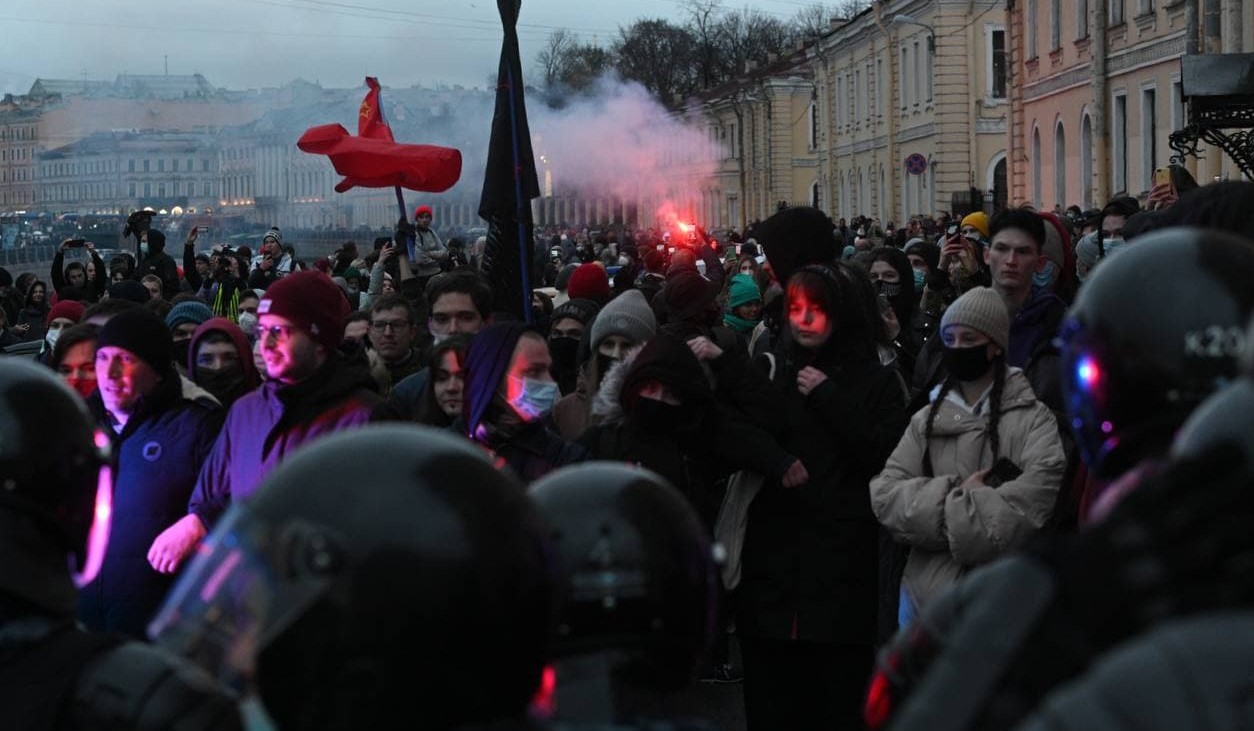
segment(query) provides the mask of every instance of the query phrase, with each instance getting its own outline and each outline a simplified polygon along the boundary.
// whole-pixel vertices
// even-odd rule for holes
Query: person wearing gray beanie
[[[578,439],[588,427],[595,423],[591,415],[592,398],[599,390],[602,378],[616,362],[620,361],[630,349],[642,344],[657,332],[657,320],[644,296],[639,290],[631,289],[611,300],[598,313],[591,327],[589,342],[591,356],[581,369],[575,391],[563,397],[553,409],[553,420],[562,436],[571,441]]]
[[[165,317],[165,324],[171,334],[174,350],[174,360],[181,373],[186,366],[188,351],[192,336],[200,325],[213,317],[213,311],[205,304],[198,301],[184,301],[174,306]]]
[[[988,287],[978,287],[970,290],[962,295],[947,308],[942,318],[940,331],[947,344],[946,330],[953,326],[964,326],[983,334],[1004,352],[1008,347],[1010,326],[1008,313],[1004,301],[996,291]]]

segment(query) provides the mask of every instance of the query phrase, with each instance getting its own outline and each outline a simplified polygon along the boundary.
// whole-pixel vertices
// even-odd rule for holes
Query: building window
[[[901,51],[900,78],[901,100],[901,107],[904,112],[908,108],[909,100],[908,92],[909,80],[908,74],[909,66],[908,46],[903,44]]]
[[[209,172],[210,168],[210,163],[209,159],[202,159],[202,172]]]
[[[151,196],[151,182],[144,182],[144,195],[146,198]]]
[[[144,173],[150,172],[150,161],[146,159],[143,162],[142,169]]]
[[[1076,0],[1076,40],[1089,38],[1088,0]]]
[[[1042,175],[1041,152],[1041,144],[1039,128],[1034,128],[1032,142],[1032,163],[1033,205],[1038,209],[1043,208]]]
[[[1066,150],[1064,126],[1060,119],[1056,127],[1054,146],[1055,200],[1056,205],[1064,207],[1068,205],[1066,186]]]
[[[1146,15],[1151,14],[1155,11],[1153,0],[1138,0],[1138,11],[1140,15]]]
[[[811,186],[810,195],[810,204],[812,208],[818,209],[821,207],[820,188],[819,184],[816,180]]]
[[[886,90],[883,72],[883,62],[882,58],[876,58],[876,115],[882,117],[884,113],[885,89]]]
[[[1142,89],[1141,95],[1142,141],[1142,153],[1141,178],[1142,190],[1148,191],[1153,185],[1153,172],[1157,163],[1157,127],[1156,90],[1152,88]]]
[[[1127,94],[1121,93],[1114,97],[1114,106],[1112,118],[1112,131],[1113,141],[1112,150],[1113,178],[1113,192],[1120,194],[1126,194],[1128,189],[1127,166]]]
[[[1173,131],[1181,130],[1185,124],[1185,113],[1182,88],[1182,84],[1180,80],[1173,80],[1171,88],[1172,118],[1171,122]]]
[[[165,172],[165,160],[160,158],[157,162],[157,172]]]
[[[1111,25],[1119,25],[1125,23],[1125,11],[1124,4],[1125,0],[1109,0],[1109,21]]]
[[[1057,51],[1061,46],[1061,4],[1060,0],[1051,0],[1051,51]]]
[[[916,106],[920,103],[921,99],[923,72],[922,64],[923,60],[920,51],[920,43],[916,40],[913,44],[912,50],[914,58],[913,79],[914,79],[913,88],[913,101]]]
[[[1092,125],[1090,116],[1086,113],[1082,117],[1081,140],[1081,178],[1082,202],[1083,208],[1088,209],[1094,207],[1093,193],[1092,140]]]
[[[1037,17],[1037,4],[1036,0],[1027,0],[1025,8],[1026,43],[1027,59],[1032,60],[1038,58],[1037,49],[1036,27]]]
[[[992,60],[991,88],[988,95],[994,99],[1006,99],[1006,31],[995,28],[989,36],[989,51],[988,58]]]

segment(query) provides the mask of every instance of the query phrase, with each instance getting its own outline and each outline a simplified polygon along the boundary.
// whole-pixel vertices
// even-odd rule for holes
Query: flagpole
[[[394,189],[401,221],[408,223],[408,218],[407,209],[401,186],[397,185]],[[375,84],[379,88],[375,91],[376,106],[379,117],[379,121],[385,125],[387,124],[382,103],[382,89],[375,79]],[[408,257],[411,261],[415,261],[415,241],[413,236],[406,234],[406,248]],[[370,84],[370,79],[368,78],[366,83]]]
[[[515,216],[517,220],[524,320],[530,326],[534,319],[532,304],[532,298],[526,230],[523,213],[524,198],[523,194],[522,175],[517,124],[515,86],[512,70],[507,63],[507,76],[510,116],[515,192]]]

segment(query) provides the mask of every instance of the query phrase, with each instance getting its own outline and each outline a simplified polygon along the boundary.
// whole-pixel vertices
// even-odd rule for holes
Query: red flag
[[[394,142],[393,133],[384,118],[379,99],[380,95],[380,86],[376,77],[366,77],[365,81],[369,89],[359,109],[359,127],[358,136],[364,138],[380,139],[389,142]]]
[[[334,188],[339,193],[354,187],[378,188],[398,186],[416,191],[441,192],[453,186],[460,177],[462,160],[459,150],[439,146],[402,144],[383,139],[352,136],[341,124],[330,124],[309,128],[297,142],[298,148],[308,153],[327,155],[336,171],[345,178]],[[390,131],[384,124],[381,129]]]

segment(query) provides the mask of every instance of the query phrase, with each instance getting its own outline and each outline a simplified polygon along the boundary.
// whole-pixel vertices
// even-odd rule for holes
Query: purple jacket
[[[393,418],[393,413],[384,400],[369,389],[373,383],[364,369],[347,363],[337,354],[307,381],[287,386],[271,381],[236,401],[227,414],[226,421],[200,474],[189,504],[189,512],[197,515],[210,530],[234,499],[247,499],[256,491],[266,476],[293,451],[314,440],[346,429]]]

